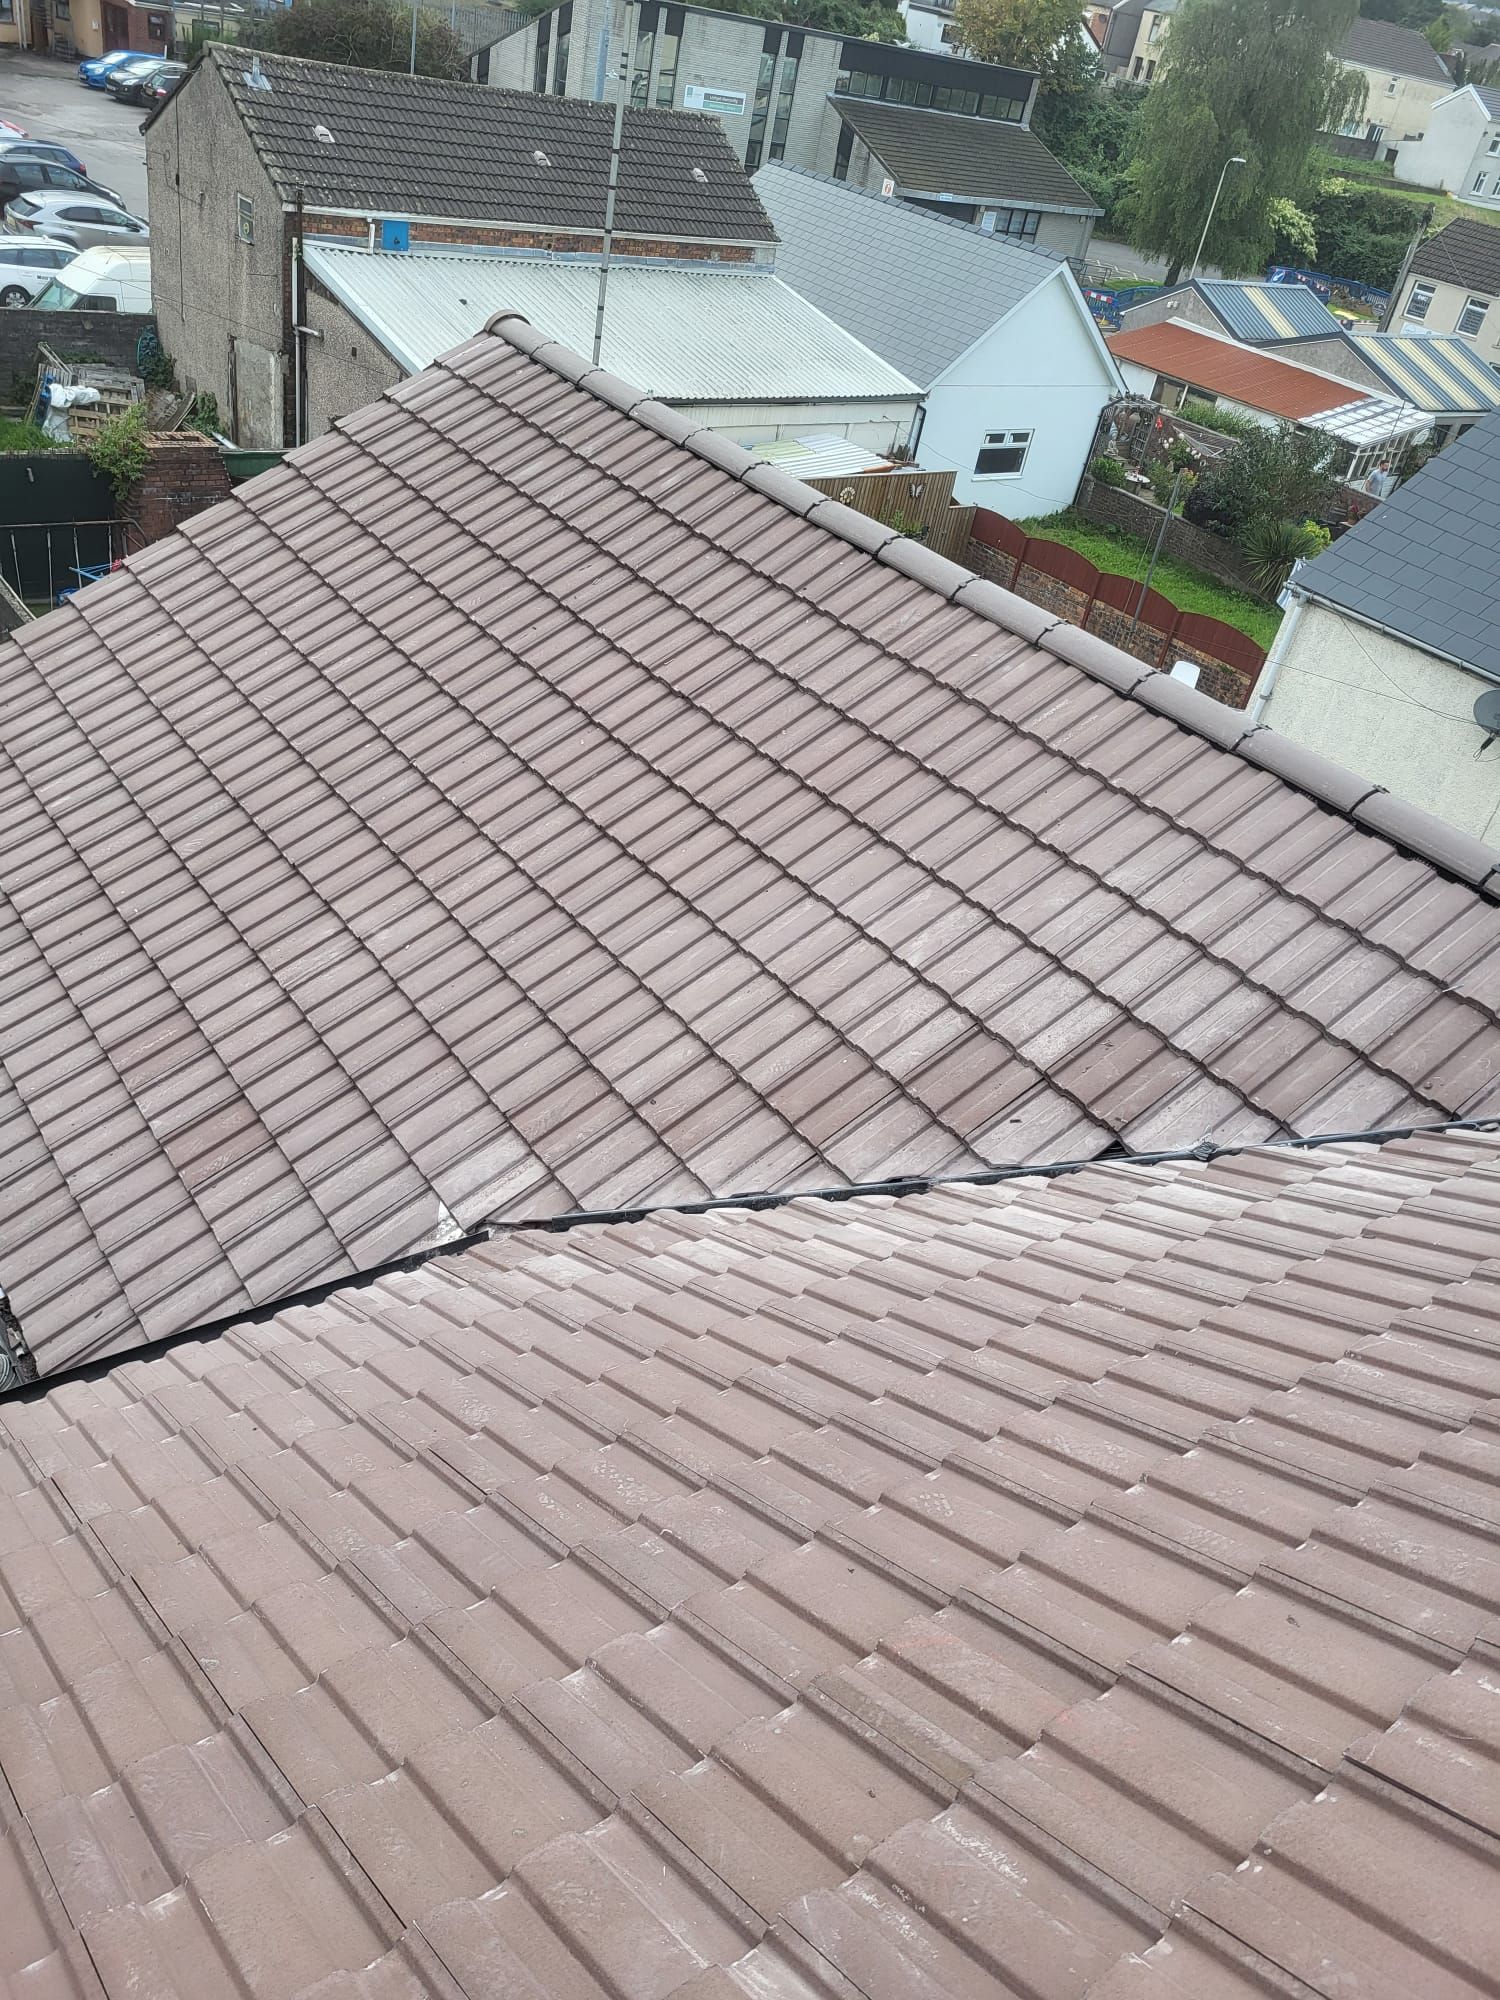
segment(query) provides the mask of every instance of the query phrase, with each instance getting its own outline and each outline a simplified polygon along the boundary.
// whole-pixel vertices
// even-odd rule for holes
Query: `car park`
[[[8,205],[26,194],[66,194],[81,195],[119,207],[124,206],[115,192],[71,169],[45,160],[30,160],[23,157],[0,156],[0,206]]]
[[[106,89],[110,96],[123,103],[139,102],[142,86],[162,67],[163,57],[148,57],[116,66],[106,78]]]
[[[32,302],[40,310],[80,310],[149,313],[151,309],[149,249],[96,246],[72,256]],[[4,239],[0,237],[0,256],[4,255]]]
[[[9,159],[45,160],[66,167],[80,175],[87,176],[87,168],[84,162],[67,147],[56,141],[31,138],[10,139],[0,134],[0,162]]]
[[[39,236],[71,243],[82,249],[95,245],[147,247],[149,240],[149,226],[143,219],[132,216],[119,207],[65,191],[36,192],[22,195],[5,207],[5,231],[10,235],[34,232]]]
[[[108,76],[113,69],[123,63],[141,59],[148,53],[128,50],[115,50],[101,56],[81,61],[78,66],[78,74],[80,81],[90,88],[103,90],[106,86]]]
[[[72,246],[57,240],[37,238],[26,241],[6,233],[0,236],[0,308],[30,304],[39,292],[47,287],[55,275],[77,259],[78,254]]]

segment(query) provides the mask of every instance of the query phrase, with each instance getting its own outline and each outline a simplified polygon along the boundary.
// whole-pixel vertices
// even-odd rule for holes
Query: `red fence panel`
[[[1094,596],[1101,574],[1095,565],[1078,552],[1063,544],[1032,538],[1027,543],[1024,556],[1026,566],[1065,584],[1089,597]]]
[[[1195,652],[1202,652],[1254,678],[1259,675],[1266,658],[1265,650],[1245,633],[1207,614],[1182,612],[1178,617],[1174,638]]]
[[[1095,595],[1100,602],[1133,619],[1139,610],[1140,622],[1166,634],[1172,633],[1180,615],[1176,606],[1155,589],[1146,589],[1142,603],[1142,582],[1116,573],[1103,573]]]
[[[971,532],[972,537],[986,546],[1002,551],[1018,561],[1023,557],[1027,543],[1027,536],[1013,521],[990,510],[980,507],[975,509]]]

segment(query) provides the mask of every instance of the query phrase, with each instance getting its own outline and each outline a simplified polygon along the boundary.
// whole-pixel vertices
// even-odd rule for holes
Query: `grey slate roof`
[[[1441,82],[1451,81],[1450,72],[1422,32],[1389,21],[1357,17],[1351,25],[1337,51],[1345,61],[1374,69],[1396,72],[1420,79]]]
[[[1494,556],[1500,545],[1500,486],[1495,477],[1500,458],[1499,414],[1478,422],[1299,575],[1298,587],[1310,597],[1363,617],[1407,638],[1411,643],[1500,679],[1500,571]]]
[[[780,240],[775,269],[788,284],[924,389],[985,332],[1052,275],[1061,261],[1048,252],[1005,241],[976,227],[779,163],[762,168],[753,183]]]
[[[1490,292],[1500,291],[1500,229],[1481,221],[1455,220],[1426,240],[1411,259],[1409,274]]]
[[[952,194],[963,200],[982,200],[1099,215],[1104,213],[1031,131],[1019,125],[868,100],[837,97],[833,107],[884,166],[902,190]]]
[[[250,86],[251,53],[225,45],[211,45],[206,60],[221,76],[266,171],[286,201],[301,193],[310,206],[378,213],[448,216],[567,228],[602,227],[614,110],[606,104],[261,55],[259,62],[269,90]],[[773,233],[717,118],[649,109],[626,112],[617,213],[619,228],[647,236],[741,242],[770,241]],[[334,135],[330,144],[315,137],[318,125]]]
[[[1472,87],[1489,115],[1493,118],[1500,118],[1500,87],[1473,85]]]

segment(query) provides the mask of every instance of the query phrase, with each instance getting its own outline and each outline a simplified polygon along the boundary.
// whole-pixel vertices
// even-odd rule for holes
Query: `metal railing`
[[[146,544],[146,539],[133,519],[117,518],[45,523],[0,523],[0,577],[28,606],[52,606]]]

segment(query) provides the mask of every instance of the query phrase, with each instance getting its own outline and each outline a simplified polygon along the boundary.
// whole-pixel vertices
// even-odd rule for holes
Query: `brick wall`
[[[430,221],[412,223],[409,236],[411,245],[476,246],[581,255],[600,253],[603,239],[597,234]],[[747,264],[755,261],[758,252],[750,245],[699,243],[616,235],[613,245],[614,254],[705,263]],[[369,222],[357,217],[323,216],[308,216],[305,230],[310,241],[335,237],[364,244],[369,236]]]
[[[114,366],[135,370],[137,342],[142,332],[155,327],[154,319],[148,314],[71,311],[43,311],[22,307],[0,311],[0,400],[14,405],[28,402],[35,386],[38,343],[44,343],[60,355],[83,356]]]
[[[1162,552],[1207,573],[1225,585],[1255,597],[1265,599],[1239,552],[1219,537],[1175,516],[1169,521]],[[1086,519],[1101,525],[1117,527],[1153,543],[1161,525],[1165,511],[1150,500],[1129,491],[1103,486],[1086,475],[1081,483],[1075,506]]]
[[[1090,608],[1087,620],[1087,629],[1136,658],[1154,667],[1162,665],[1168,634],[1144,614],[1138,621],[1133,612],[1096,602]]]
[[[144,475],[131,489],[124,509],[150,543],[174,531],[186,520],[229,497],[230,481],[219,449],[206,438],[186,435],[152,438],[149,443],[150,462]]]

